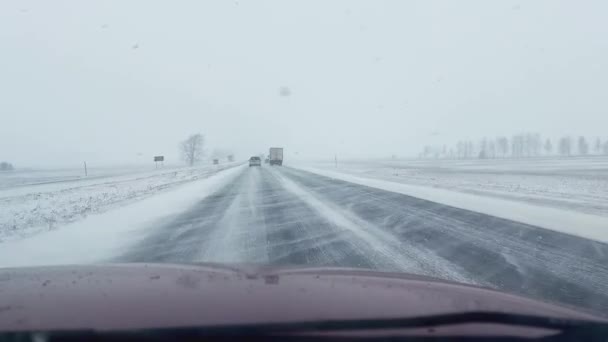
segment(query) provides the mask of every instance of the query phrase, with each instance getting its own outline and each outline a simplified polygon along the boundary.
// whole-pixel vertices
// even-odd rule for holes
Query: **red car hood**
[[[473,311],[493,311],[581,319],[595,319],[590,315],[565,308],[487,289],[452,283],[419,276],[345,269],[273,268],[244,266],[232,268],[218,265],[186,265],[127,264],[123,265],[45,267],[14,269],[0,269],[0,331],[77,329],[90,328],[101,330],[151,328],[301,321],[402,317],[415,317],[427,315]]]

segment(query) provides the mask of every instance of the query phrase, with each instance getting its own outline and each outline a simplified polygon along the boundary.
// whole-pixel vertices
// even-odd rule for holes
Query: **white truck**
[[[269,151],[269,164],[272,165],[277,165],[281,166],[283,161],[283,148],[276,147],[272,147]]]

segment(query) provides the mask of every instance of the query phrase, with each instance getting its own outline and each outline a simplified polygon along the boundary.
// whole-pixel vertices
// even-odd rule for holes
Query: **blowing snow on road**
[[[566,319],[596,326],[592,318],[608,317],[608,102],[604,93],[608,76],[608,1],[594,0],[584,3],[544,0],[532,2],[454,1],[238,1],[140,2],[0,1],[0,33],[2,37],[0,153],[0,334],[15,327],[43,333],[41,314],[48,314],[51,329],[65,330],[65,322],[88,332],[102,330],[115,311],[135,319],[158,319],[151,324],[127,326],[138,331],[171,327],[215,327],[281,323],[422,318],[426,325],[435,314],[444,325],[412,326],[414,331],[434,338],[473,329],[472,337],[523,337],[541,332],[554,337],[555,319]],[[56,307],[73,308],[73,320],[55,314]],[[457,325],[442,315],[467,318]],[[563,333],[580,328],[566,322]],[[133,323],[116,315],[120,325]],[[357,322],[357,333],[367,334]]]
[[[255,263],[278,265],[306,265],[362,268],[413,273],[495,288],[546,300],[604,311],[608,309],[608,296],[597,294],[608,293],[608,266],[605,262],[608,246],[603,243],[396,193],[342,181],[287,167],[245,168],[230,182],[213,194],[168,220],[149,228],[146,236],[112,261],[119,262],[160,262],[183,263],[210,262]],[[594,301],[588,301],[593,292]]]

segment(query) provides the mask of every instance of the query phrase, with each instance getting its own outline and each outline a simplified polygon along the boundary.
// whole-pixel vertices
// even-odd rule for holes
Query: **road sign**
[[[160,162],[162,167],[163,165],[164,167],[164,156],[155,156],[154,159],[155,164],[155,168],[158,168],[158,162]]]

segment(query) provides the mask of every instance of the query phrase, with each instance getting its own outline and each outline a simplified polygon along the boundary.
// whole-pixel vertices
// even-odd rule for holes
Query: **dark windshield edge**
[[[51,338],[75,336],[79,334],[105,335],[110,336],[115,335],[136,337],[142,335],[160,337],[183,338],[199,336],[256,336],[291,333],[354,331],[388,329],[401,329],[426,328],[464,324],[499,324],[515,326],[556,330],[561,333],[549,337],[566,337],[587,338],[593,336],[605,336],[608,332],[608,323],[603,322],[505,313],[480,311],[476,312],[437,315],[421,317],[382,319],[313,321],[285,323],[256,324],[236,325],[223,325],[196,327],[133,330],[117,331],[93,331],[89,330],[75,331],[53,331],[41,333]],[[0,334],[0,338],[11,340],[19,336],[29,336],[30,333],[13,332]]]

